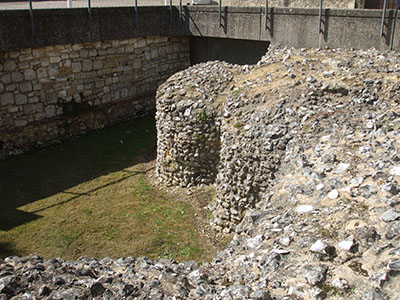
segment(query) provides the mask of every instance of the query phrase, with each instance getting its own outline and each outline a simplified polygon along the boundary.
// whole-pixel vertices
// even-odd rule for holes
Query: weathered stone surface
[[[267,285],[269,294],[277,299],[320,299],[333,297],[339,299],[382,299],[400,289],[399,282],[389,277],[397,274],[397,252],[393,250],[399,248],[398,193],[398,171],[400,136],[397,131],[400,90],[399,55],[391,52],[277,48],[272,50],[255,66],[236,66],[214,62],[195,66],[173,76],[158,91],[157,114],[158,142],[157,170],[160,181],[168,184],[188,186],[213,182],[217,192],[214,202],[208,205],[214,216],[213,224],[217,230],[235,231],[234,239],[214,260],[208,271],[216,285],[215,295],[219,295],[218,288],[226,291],[225,287],[243,284],[251,290],[249,296]],[[218,123],[218,139],[206,130]],[[198,126],[201,114],[207,122],[205,127]],[[315,270],[323,262],[324,269]],[[272,279],[265,285],[265,277]],[[200,135],[204,140],[195,140]]]
[[[38,49],[31,49],[29,53],[24,49],[8,53],[0,53],[0,95],[1,99],[0,112],[0,158],[8,156],[39,144],[51,143],[53,139],[63,138],[105,126],[132,117],[146,114],[154,110],[155,102],[149,98],[155,94],[158,85],[174,73],[189,66],[190,61],[188,55],[180,57],[182,51],[174,52],[172,56],[159,56],[158,47],[171,47],[175,44],[188,44],[188,37],[167,37],[161,38],[148,37],[109,42],[102,42],[46,47]],[[25,108],[18,106],[36,103],[41,103],[41,111],[38,107],[29,106]],[[64,126],[69,123],[86,125],[82,126]],[[134,44],[140,46],[133,53]],[[105,112],[108,108],[111,113],[106,116]],[[147,59],[143,53],[151,53]],[[131,52],[125,51],[127,47],[132,48]],[[51,119],[53,123],[44,123]],[[72,100],[76,105],[69,104]],[[142,72],[145,65],[147,70]]]
[[[157,172],[163,183],[186,186],[215,183],[217,192],[215,200],[208,207],[213,211],[215,227],[220,230],[234,230],[233,240],[211,262],[201,265],[191,262],[178,263],[167,260],[152,261],[145,258],[97,259],[85,258],[75,261],[56,259],[46,261],[34,255],[24,258],[10,257],[0,261],[0,296],[6,299],[29,294],[31,298],[45,297],[52,299],[72,297],[114,299],[296,299],[398,299],[400,289],[399,274],[400,224],[396,214],[399,210],[398,175],[400,135],[397,129],[400,123],[400,109],[399,54],[372,50],[365,51],[275,48],[271,50],[256,66],[237,66],[216,62],[198,65],[174,75],[159,88],[157,107],[158,145]],[[327,196],[335,190],[335,197]]]

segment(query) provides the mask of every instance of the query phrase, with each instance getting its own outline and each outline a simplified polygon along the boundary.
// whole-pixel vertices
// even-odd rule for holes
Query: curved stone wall
[[[162,181],[168,184],[187,186],[202,184],[209,184],[215,181],[220,153],[220,114],[221,99],[233,77],[227,63],[214,63],[202,64],[188,69],[176,74],[167,80],[159,89],[157,95],[157,111],[156,116],[158,133],[157,162],[157,174]]]

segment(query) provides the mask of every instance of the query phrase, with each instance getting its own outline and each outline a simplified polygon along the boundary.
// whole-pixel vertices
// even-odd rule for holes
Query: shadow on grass
[[[138,163],[152,161],[155,157],[155,151],[156,133],[154,116],[152,116],[122,124],[76,139],[32,153],[22,155],[0,162],[0,230],[7,231],[15,227],[41,217],[33,213],[22,212],[18,208],[29,203],[43,199],[60,192],[71,193],[66,190],[79,184],[109,173],[122,170]],[[61,205],[82,195],[78,193],[73,193],[72,197],[62,203],[56,203],[51,206]],[[127,175],[117,181],[121,181],[134,175],[125,170]],[[98,186],[95,190],[102,188]],[[3,255],[2,248],[0,254]]]
[[[0,259],[2,259],[9,256],[14,256],[18,255],[18,252],[11,243],[8,243],[0,242]]]

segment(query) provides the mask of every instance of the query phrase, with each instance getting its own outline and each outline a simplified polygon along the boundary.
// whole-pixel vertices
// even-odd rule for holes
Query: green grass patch
[[[146,179],[146,174],[155,164],[149,163],[154,159],[156,134],[154,117],[148,117],[135,121],[126,123],[51,147],[0,162],[0,257],[15,255],[21,256],[35,253],[46,258],[59,257],[74,259],[84,255],[95,257],[147,256],[151,258],[167,257],[179,260],[192,259],[200,261],[209,259],[206,249],[212,246],[197,233],[193,207],[151,186]]]

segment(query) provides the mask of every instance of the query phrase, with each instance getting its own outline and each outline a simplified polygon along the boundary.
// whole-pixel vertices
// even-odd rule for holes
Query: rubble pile
[[[217,230],[234,231],[233,241],[209,263],[158,261],[131,258],[98,260],[86,258],[73,262],[58,259],[45,261],[35,256],[20,258],[11,257],[0,262],[0,299],[32,299],[44,291],[49,299],[63,299],[60,293],[77,292],[69,299],[287,299],[331,299],[400,300],[400,54],[373,50],[335,50],[274,48],[256,66],[235,66],[219,62],[211,62],[195,66],[174,75],[159,89],[157,97],[157,116],[158,138],[157,174],[165,184],[187,186],[215,183],[217,193],[215,201],[208,206],[214,213],[213,224]]]

